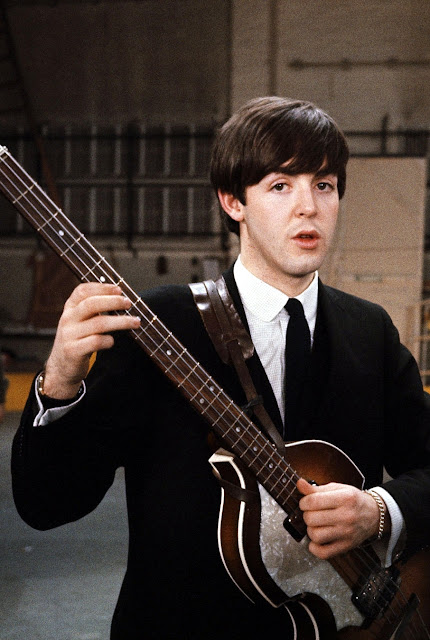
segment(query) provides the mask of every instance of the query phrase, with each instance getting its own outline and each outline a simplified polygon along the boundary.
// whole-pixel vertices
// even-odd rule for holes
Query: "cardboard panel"
[[[390,314],[400,333],[402,341],[414,350],[410,336],[419,330],[414,308],[421,301],[422,287],[424,216],[426,189],[426,160],[422,158],[373,158],[352,158],[348,166],[347,189],[342,203],[336,237],[331,251],[321,272],[324,281],[350,293],[381,304]]]

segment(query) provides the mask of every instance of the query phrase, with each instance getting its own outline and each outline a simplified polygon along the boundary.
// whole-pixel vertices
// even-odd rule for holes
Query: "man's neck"
[[[281,291],[289,297],[297,297],[307,289],[315,278],[315,272],[310,273],[302,276],[285,275],[282,277],[275,277],[270,272],[266,271],[261,272],[252,265],[248,265],[246,259],[240,254],[239,259],[244,267],[253,275],[267,284]]]

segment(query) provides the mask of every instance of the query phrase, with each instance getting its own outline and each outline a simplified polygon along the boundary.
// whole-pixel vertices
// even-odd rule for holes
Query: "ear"
[[[233,195],[229,193],[224,193],[218,190],[218,196],[221,206],[226,213],[235,221],[240,222],[244,219],[243,208],[244,210],[244,205]]]

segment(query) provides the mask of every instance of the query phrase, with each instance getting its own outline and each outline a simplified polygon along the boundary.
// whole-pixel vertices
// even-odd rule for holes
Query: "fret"
[[[240,419],[246,419],[245,413],[241,412],[237,417],[235,421],[230,423],[226,430],[226,434],[230,435],[229,432],[234,431],[233,435],[236,437],[235,443],[241,440],[248,434],[248,428],[244,425],[240,423]]]
[[[77,237],[79,238],[74,239],[72,243],[67,245],[66,249],[59,253],[59,256],[62,257],[64,256],[70,251],[77,245],[78,245],[82,237],[83,236]],[[58,235],[62,236],[63,234],[61,229],[58,233]]]
[[[249,466],[251,466],[257,475],[261,475],[261,471],[264,466],[265,459],[262,463],[259,458],[263,451],[255,439],[245,446],[246,448],[240,457],[247,457]]]
[[[34,186],[34,182],[27,190],[21,193],[20,194],[19,196],[12,201],[12,204],[16,204],[19,200],[32,190]]]
[[[48,226],[51,224],[52,220],[55,220],[55,218],[58,214],[58,210],[56,210],[54,214],[51,214],[51,218],[49,219],[44,220],[43,224],[42,224],[36,228],[36,230],[39,234],[46,226]],[[63,230],[59,230],[57,235],[64,236],[64,232]]]
[[[187,381],[193,374],[199,366],[198,362],[195,365],[187,374],[182,380],[179,384],[178,387],[180,387],[184,385]],[[172,363],[167,369],[166,367],[166,372],[167,372],[176,364],[180,357],[179,355],[178,358],[174,361]],[[185,347],[183,353],[187,351],[186,350]]]
[[[213,408],[214,404],[219,398],[222,393],[222,391],[220,388],[217,394],[213,393],[215,392],[215,388],[212,384],[212,386],[207,386],[207,383],[211,380],[210,376],[204,384],[204,386],[206,385],[209,390],[213,394],[211,398],[208,401],[207,399],[207,403],[206,407],[202,410],[202,413],[206,413],[209,409]]]
[[[162,348],[168,340],[172,337],[172,333],[170,331],[169,334],[163,338],[161,342],[157,343],[155,349],[147,352],[150,356],[150,357],[154,356],[156,352],[162,350]],[[167,355],[171,355],[172,351],[169,349],[163,353]]]
[[[271,449],[270,445],[264,437],[262,433],[259,433],[260,441],[258,445],[258,452],[256,457],[260,459],[264,456],[263,463],[264,467],[262,469],[263,471],[267,462],[268,455],[270,456],[271,452],[267,453],[267,448],[269,447]]]
[[[284,506],[287,513],[292,510],[294,510],[297,508],[299,499],[301,499],[297,497],[300,495],[297,490],[296,483],[292,481],[284,476],[285,480],[284,486],[279,488],[276,495],[280,505]],[[273,495],[275,498],[275,493],[276,489],[272,486]],[[294,504],[290,504],[292,499],[294,500]]]
[[[81,277],[86,280],[89,281],[89,276],[90,274],[95,277],[95,274],[91,267],[86,271],[88,272],[83,273]]]
[[[243,439],[243,433],[244,429],[240,426],[242,425],[239,425],[235,426],[233,434],[230,434],[231,428],[227,429],[226,434],[227,436],[228,434],[231,439],[232,446]],[[236,439],[235,438],[234,442],[232,436],[234,435]]]
[[[240,425],[236,426],[242,420],[246,417],[244,415],[241,411],[233,420],[233,415],[229,416],[228,428],[226,430],[226,435],[231,435],[228,433],[234,429],[234,434],[232,435],[240,434],[240,437],[238,436],[235,441],[231,443],[233,447],[237,447],[238,449],[240,443],[246,446],[244,438],[248,435],[248,429]],[[244,453],[243,451],[241,452],[237,451],[241,458]]]
[[[196,400],[198,396],[202,394],[202,387],[201,387],[197,389],[194,395],[190,395],[190,401],[192,402]],[[201,400],[198,401],[201,403]]]
[[[131,314],[133,309],[136,312],[140,312],[141,310],[141,306],[139,303],[140,301],[138,300],[134,302],[133,301],[131,307],[126,311]],[[169,335],[172,336],[172,334],[173,333],[169,332]],[[126,296],[125,292],[124,295]],[[128,296],[129,298],[131,297],[129,296]]]
[[[212,426],[216,426],[219,422],[222,418],[223,420],[226,413],[227,413],[234,404],[232,400],[228,399],[228,403],[224,410],[212,424]],[[229,428],[228,430],[227,428],[224,435],[228,435]]]
[[[271,455],[265,467],[265,470],[270,469],[269,473],[266,477],[266,481],[268,482],[271,478],[277,469],[276,463],[275,462],[272,457]]]
[[[203,380],[200,386],[200,387],[197,388],[195,393],[193,397],[192,395],[190,398],[190,401],[192,401],[199,395],[203,395],[203,390],[208,389],[207,382],[212,378],[208,377],[207,379]],[[212,401],[216,400],[215,399],[214,397]]]
[[[89,274],[92,274],[95,278],[96,276],[97,269],[99,266],[103,261],[103,259],[101,259],[91,267],[89,267],[86,273],[84,273],[82,277],[84,278],[88,278]],[[74,246],[72,245],[69,247],[71,248]],[[89,265],[84,265],[87,266]]]
[[[262,437],[262,434],[259,430],[255,435],[251,434],[252,441],[249,446],[253,448],[251,449],[256,452],[261,452],[262,450],[261,444],[260,441]]]
[[[285,489],[285,487],[288,483],[289,482],[288,478],[284,475],[282,475],[276,482],[275,484],[272,484],[271,489],[271,493],[275,500],[279,500],[281,496]],[[280,484],[282,486],[277,486]]]
[[[253,460],[255,460],[257,456],[256,455],[260,450],[256,443],[255,437],[253,437],[251,433],[247,430],[247,435],[250,436],[251,440],[249,443],[244,443],[246,448],[242,451],[241,456],[242,457],[246,455],[250,456]]]

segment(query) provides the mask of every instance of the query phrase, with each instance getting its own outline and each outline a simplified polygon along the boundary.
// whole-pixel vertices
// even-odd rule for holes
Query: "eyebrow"
[[[323,177],[329,175],[339,176],[336,171],[332,171],[325,167],[323,167],[318,170],[313,174],[317,177]],[[284,175],[297,175],[298,172],[291,173],[288,169],[288,166],[286,167],[281,166],[276,170],[271,173],[278,173]],[[299,173],[312,173],[314,172],[300,171]]]

